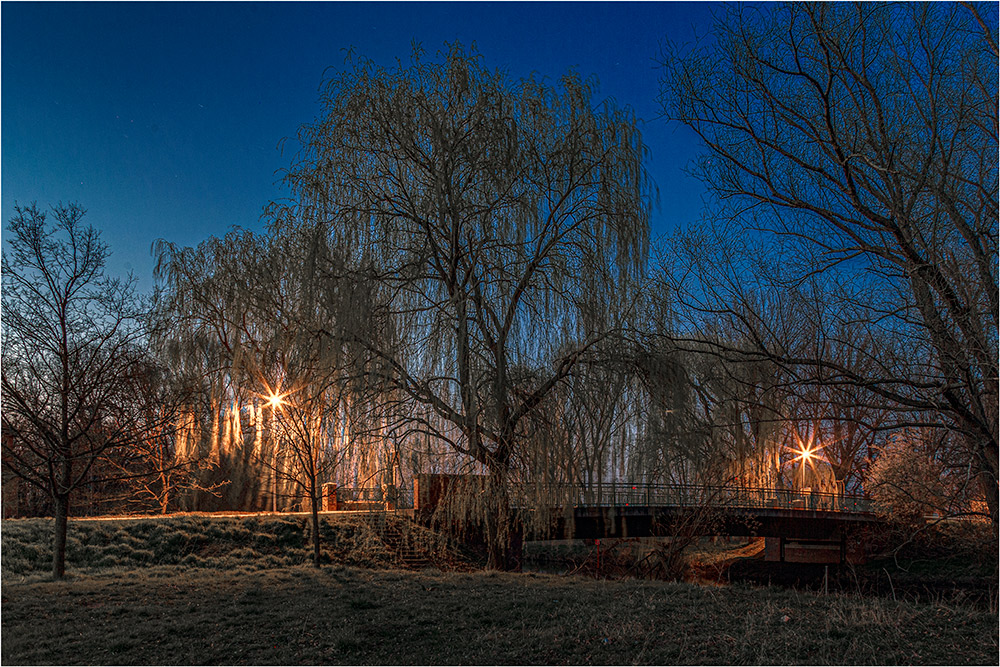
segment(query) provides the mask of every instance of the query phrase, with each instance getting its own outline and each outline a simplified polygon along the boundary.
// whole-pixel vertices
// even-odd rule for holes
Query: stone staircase
[[[384,514],[369,517],[369,524],[402,565],[409,569],[420,569],[431,566],[433,564],[428,557],[426,550],[413,543],[409,536],[404,534],[397,523],[387,521]]]

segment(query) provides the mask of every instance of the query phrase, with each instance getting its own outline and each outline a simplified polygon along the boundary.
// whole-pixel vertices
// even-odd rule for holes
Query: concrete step
[[[403,531],[398,527],[387,523],[379,517],[375,517],[369,520],[369,524],[378,536],[396,555],[403,566],[412,569],[421,569],[433,565],[425,550],[406,541]]]

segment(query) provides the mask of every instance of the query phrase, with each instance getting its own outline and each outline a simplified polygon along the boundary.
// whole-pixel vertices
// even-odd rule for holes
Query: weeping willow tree
[[[161,306],[174,319],[164,345],[173,363],[202,380],[201,403],[192,407],[178,452],[199,448],[218,463],[225,459],[228,467],[221,473],[230,483],[229,501],[238,506],[254,505],[248,494],[270,499],[272,510],[286,493],[275,488],[289,472],[276,460],[288,457],[276,454],[277,441],[291,426],[278,424],[292,409],[313,415],[306,419],[311,429],[325,431],[338,445],[351,440],[357,425],[350,423],[356,414],[350,383],[364,364],[343,341],[348,337],[323,335],[346,327],[355,332],[366,317],[364,286],[356,282],[345,283],[329,273],[338,263],[324,237],[307,227],[274,227],[267,236],[234,230],[223,239],[213,238],[194,249],[160,243],[158,274],[165,288]]]
[[[247,351],[257,342],[260,324],[246,317],[252,296],[246,291],[243,271],[260,263],[259,243],[250,235],[232,233],[224,239],[211,238],[196,248],[180,248],[161,242],[156,249],[158,256],[157,277],[163,289],[159,305],[163,317],[171,322],[159,344],[169,364],[197,382],[199,389],[188,406],[178,433],[176,448],[177,455],[202,459],[209,463],[199,479],[199,487],[213,489],[214,493],[196,492],[187,494],[181,505],[186,509],[256,509],[260,506],[264,475],[257,457],[265,434],[266,416],[257,408],[262,401],[255,395],[262,390],[246,366]],[[253,284],[267,279],[260,275]]]
[[[395,404],[378,398],[382,388],[369,383],[383,374],[369,368],[368,351],[390,327],[370,327],[378,315],[372,311],[370,282],[345,273],[345,257],[323,227],[298,219],[273,219],[266,235],[234,230],[223,239],[213,238],[194,249],[160,243],[157,274],[165,286],[162,308],[174,319],[167,341],[177,364],[190,366],[188,373],[202,374],[201,401],[188,412],[177,452],[196,450],[215,463],[217,476],[227,485],[220,503],[229,508],[285,510],[306,508],[312,513],[313,563],[320,565],[319,518],[322,483],[377,478],[393,458],[384,452],[385,431],[389,418],[383,407]]]
[[[351,56],[344,71],[328,78],[321,88],[321,115],[297,133],[301,150],[286,176],[294,203],[277,210],[278,216],[328,229],[335,246],[345,249],[357,274],[376,282],[382,320],[372,327],[392,330],[367,348],[380,361],[378,374],[400,394],[425,409],[427,430],[488,476],[494,494],[485,519],[491,522],[491,565],[500,566],[501,543],[509,522],[507,483],[517,474],[524,449],[532,446],[527,422],[587,353],[621,323],[608,304],[623,303],[622,289],[642,273],[647,252],[649,191],[642,163],[645,150],[632,112],[595,99],[594,83],[571,72],[554,87],[535,77],[518,81],[486,67],[480,54],[453,44],[430,63],[418,48],[409,63],[390,70]]]
[[[748,344],[737,315],[723,310],[695,307],[679,287],[686,276],[701,270],[703,231],[694,227],[658,249],[659,273],[648,292],[647,320],[641,330],[646,334],[634,364],[645,393],[643,429],[633,462],[650,480],[668,484],[771,488],[779,486],[784,449],[792,407],[792,376],[778,364],[742,354]],[[715,267],[713,275],[738,289],[752,274],[741,267],[725,275]],[[791,324],[803,319],[787,306],[783,314]],[[745,253],[748,262],[758,261],[755,253]],[[745,240],[729,240],[730,245],[745,245]],[[722,346],[731,351],[728,356],[717,352]]]

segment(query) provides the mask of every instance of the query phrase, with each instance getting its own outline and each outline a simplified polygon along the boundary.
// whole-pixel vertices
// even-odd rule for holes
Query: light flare
[[[795,447],[785,447],[796,455],[791,461],[813,465],[815,461],[827,461],[822,455],[823,445],[819,444],[814,445],[811,436],[807,442],[803,442],[796,436],[797,443]]]
[[[810,447],[808,448],[802,448],[798,450],[798,455],[792,460],[798,460],[808,464],[812,464],[813,460],[821,458],[817,453],[821,447]]]
[[[281,391],[281,383],[279,382],[275,388],[271,388],[265,381],[264,386],[264,392],[256,395],[265,400],[266,406],[274,410],[290,404],[286,399],[293,391]]]

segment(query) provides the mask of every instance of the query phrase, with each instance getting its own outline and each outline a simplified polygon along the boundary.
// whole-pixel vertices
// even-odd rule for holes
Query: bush
[[[952,474],[944,461],[941,443],[923,431],[909,431],[893,437],[886,446],[880,449],[869,467],[864,480],[865,487],[875,502],[875,510],[891,521],[906,525],[924,524],[925,516],[946,516],[964,513],[971,480]]]

